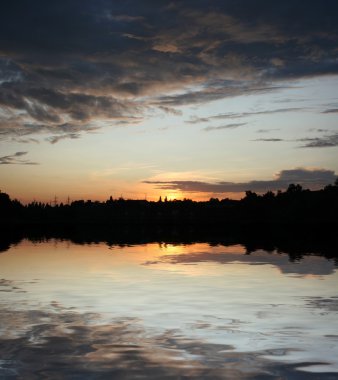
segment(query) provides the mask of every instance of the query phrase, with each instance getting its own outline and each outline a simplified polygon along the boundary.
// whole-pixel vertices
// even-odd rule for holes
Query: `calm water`
[[[36,244],[25,240],[0,254],[0,379],[263,379],[338,379],[338,273],[334,261],[322,257],[310,255],[291,263],[287,254],[259,250],[247,255],[243,246],[212,246],[208,244],[175,245],[167,244],[151,244],[130,246],[108,246],[104,244],[77,245],[69,242],[51,241]]]

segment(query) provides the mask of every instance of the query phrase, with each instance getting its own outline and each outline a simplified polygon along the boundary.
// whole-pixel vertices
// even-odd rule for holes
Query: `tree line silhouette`
[[[320,190],[313,191],[303,188],[297,184],[290,184],[286,190],[275,193],[269,191],[261,195],[248,190],[242,200],[237,200],[212,198],[208,201],[193,201],[189,199],[179,200],[169,200],[161,198],[157,201],[118,199],[111,198],[103,202],[88,200],[77,200],[67,204],[51,204],[33,201],[25,206],[17,200],[12,200],[8,194],[0,192],[0,222],[2,226],[39,225],[120,225],[126,224],[183,225],[209,225],[226,224],[249,225],[267,223],[272,225],[285,224],[337,224],[338,218],[338,178],[333,185],[329,185]]]

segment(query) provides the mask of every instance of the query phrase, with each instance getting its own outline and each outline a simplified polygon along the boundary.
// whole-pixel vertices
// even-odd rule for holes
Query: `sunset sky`
[[[306,187],[315,189],[334,182],[338,172],[338,0],[113,0],[11,0],[0,3],[0,189],[25,203],[32,200],[51,201],[56,196],[59,202],[78,198],[104,200],[113,197],[158,199],[159,195],[180,199],[184,197],[199,200],[217,197],[240,198],[245,190],[262,191],[285,189],[289,183],[299,183]]]

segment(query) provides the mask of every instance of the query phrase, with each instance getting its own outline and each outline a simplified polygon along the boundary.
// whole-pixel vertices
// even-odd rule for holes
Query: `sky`
[[[109,196],[136,199],[158,200],[159,196],[178,199],[241,198],[246,190],[261,192],[283,190],[291,183],[298,183],[306,188],[317,189],[334,182],[338,174],[338,2],[334,0],[179,0],[173,1],[155,0],[12,0],[0,3],[0,189],[23,202],[79,199],[106,200]]]

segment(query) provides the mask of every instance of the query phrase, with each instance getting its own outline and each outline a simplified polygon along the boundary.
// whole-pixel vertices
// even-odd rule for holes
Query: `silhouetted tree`
[[[302,186],[298,184],[294,185],[296,184],[291,184],[288,186],[287,193],[298,193],[302,191]]]

